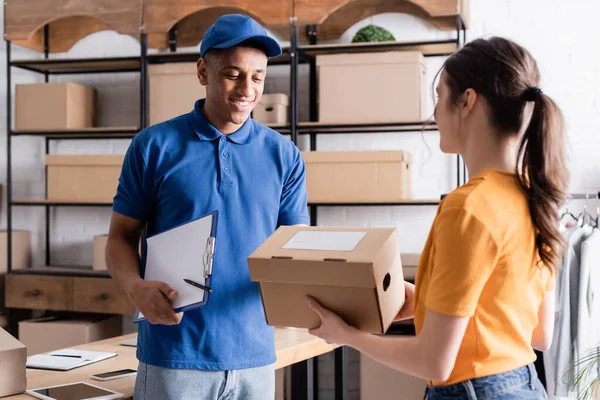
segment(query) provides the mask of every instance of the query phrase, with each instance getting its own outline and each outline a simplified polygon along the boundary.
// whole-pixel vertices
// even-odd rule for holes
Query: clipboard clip
[[[214,258],[215,246],[215,237],[209,237],[207,240],[205,252],[203,257],[204,273],[204,279],[209,278],[212,274],[212,267]]]

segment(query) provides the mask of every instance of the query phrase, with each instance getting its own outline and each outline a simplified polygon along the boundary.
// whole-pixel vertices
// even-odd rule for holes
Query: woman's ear
[[[206,86],[208,81],[208,70],[206,60],[205,58],[200,58],[197,62],[197,76],[199,81],[202,86]]]
[[[461,116],[464,117],[469,116],[472,111],[478,99],[478,95],[477,92],[470,88],[469,88],[460,96],[459,100],[459,104],[461,111]]]

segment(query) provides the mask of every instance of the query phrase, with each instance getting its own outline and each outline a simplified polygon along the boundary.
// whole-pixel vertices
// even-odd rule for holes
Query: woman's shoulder
[[[516,175],[494,170],[487,170],[470,179],[467,183],[456,189],[446,196],[440,205],[439,213],[461,210],[476,217],[486,224],[496,224],[508,215],[528,214],[528,206],[525,194],[521,189]]]

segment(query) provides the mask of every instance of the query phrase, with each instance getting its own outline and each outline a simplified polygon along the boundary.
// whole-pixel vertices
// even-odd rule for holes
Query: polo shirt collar
[[[217,139],[223,136],[227,136],[232,141],[238,144],[247,144],[252,141],[253,131],[253,123],[251,118],[248,118],[240,128],[233,133],[226,135],[222,133],[213,125],[207,120],[202,111],[205,99],[196,100],[193,111],[191,113],[191,126],[201,140],[210,141]]]

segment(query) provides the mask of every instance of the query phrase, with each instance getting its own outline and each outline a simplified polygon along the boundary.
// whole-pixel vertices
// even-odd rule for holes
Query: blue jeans
[[[275,376],[274,365],[263,367],[239,370],[221,371],[213,371],[165,368],[139,362],[134,392],[134,400],[229,400],[273,400],[275,395]]]
[[[537,373],[533,364],[532,364],[510,371],[503,373],[460,382],[452,385],[444,386],[428,387],[426,390],[425,398],[429,400],[451,400],[455,399],[476,400],[482,399],[497,400],[519,399],[536,400],[542,400],[548,398],[546,393],[537,375]]]

